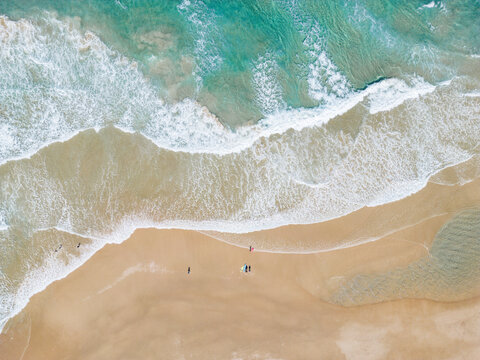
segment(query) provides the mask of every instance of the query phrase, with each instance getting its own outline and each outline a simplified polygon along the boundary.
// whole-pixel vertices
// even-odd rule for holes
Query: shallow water
[[[480,150],[480,38],[479,5],[472,1],[418,2],[378,2],[254,1],[84,1],[0,1],[0,318],[5,319],[22,308],[31,295],[78,266],[107,242],[121,242],[138,227],[170,227],[242,233],[289,224],[314,223],[340,217],[366,206],[373,206],[399,200],[422,189],[429,179],[442,184],[462,184],[478,177]],[[288,247],[287,251],[302,251],[301,246]],[[272,243],[266,247],[281,251]],[[452,173],[440,172],[449,166]],[[61,251],[53,252],[62,243]]]
[[[380,302],[405,298],[426,298],[438,301],[449,301],[462,300],[479,294],[480,285],[480,209],[470,209],[462,212],[445,224],[437,234],[428,255],[404,268],[400,268],[378,274],[360,274],[347,281],[333,296],[332,301],[347,306]]]

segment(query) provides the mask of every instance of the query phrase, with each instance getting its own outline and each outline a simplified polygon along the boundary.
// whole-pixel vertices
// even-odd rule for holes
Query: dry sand
[[[119,245],[107,245],[80,268],[33,297],[25,309],[8,323],[0,337],[0,359],[313,359],[480,359],[480,300],[476,298],[460,302],[446,303],[411,299],[349,308],[333,305],[325,301],[343,279],[361,272],[380,271],[404,265],[425,256],[436,232],[458,209],[475,204],[480,183],[475,182],[462,187],[429,185],[425,191],[395,204],[365,210],[366,214],[362,221],[377,221],[375,215],[392,218],[401,211],[407,213],[410,205],[442,193],[439,204],[447,208],[425,214],[417,224],[392,233],[376,241],[341,250],[308,254],[281,254],[254,251],[230,245],[194,231],[144,229],[136,231],[131,238]],[[313,240],[355,231],[357,213],[348,216],[330,223],[283,228],[285,237],[298,233]],[[252,273],[240,273],[240,268],[245,263],[252,265]],[[264,236],[281,235],[283,229],[277,229]],[[188,265],[193,271],[187,275]]]

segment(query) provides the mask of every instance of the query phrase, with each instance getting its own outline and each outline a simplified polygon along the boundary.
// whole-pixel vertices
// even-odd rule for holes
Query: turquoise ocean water
[[[257,121],[272,112],[292,108],[321,106],[333,97],[346,97],[353,91],[362,89],[379,80],[389,78],[407,79],[414,74],[433,84],[453,78],[465,61],[465,56],[480,53],[479,3],[472,1],[433,2],[411,1],[129,1],[2,1],[0,11],[11,19],[27,18],[35,22],[47,21],[49,15],[56,19],[75,18],[79,31],[92,31],[109,47],[136,62],[142,73],[150,80],[161,97],[173,102],[186,98],[192,98],[207,106],[224,124],[232,127]]]
[[[480,2],[468,1],[160,1],[114,0],[66,1],[0,0],[0,326],[25,305],[31,295],[78,267],[107,242],[121,242],[137,227],[181,228],[241,233],[295,223],[315,223],[343,216],[361,208],[399,200],[422,189],[430,181],[451,185],[472,181],[480,172]],[[453,167],[455,176],[446,178],[437,174],[447,167]]]

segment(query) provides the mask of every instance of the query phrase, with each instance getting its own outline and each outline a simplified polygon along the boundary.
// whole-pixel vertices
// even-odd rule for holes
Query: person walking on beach
[[[249,264],[248,268],[248,272],[252,271],[251,270],[251,266]]]
[[[189,275],[190,273],[190,267],[189,265],[187,272]]]

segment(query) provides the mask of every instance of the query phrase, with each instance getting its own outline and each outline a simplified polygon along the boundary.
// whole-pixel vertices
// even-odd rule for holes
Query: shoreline
[[[242,234],[223,233],[208,231],[197,231],[219,241],[241,248],[247,248],[251,245],[258,251],[276,254],[310,254],[335,252],[366,245],[379,241],[383,237],[393,236],[400,231],[408,231],[416,226],[421,226],[425,222],[434,222],[439,218],[440,224],[460,210],[480,204],[480,178],[462,185],[442,185],[434,183],[428,183],[426,187],[419,192],[401,200],[381,206],[369,208],[363,208],[343,217],[320,223],[304,225],[288,225],[277,228]],[[56,277],[53,282],[64,279],[83,266],[89,259],[106,246],[113,243],[121,243],[127,240],[115,242],[110,242],[101,246],[67,273],[60,277]],[[425,235],[430,241],[422,241],[416,245],[421,253],[425,253],[425,249],[431,244],[435,232],[431,230]],[[53,283],[49,281],[45,286],[36,286],[43,289],[30,295],[23,308],[27,306],[32,296],[46,290],[44,289]],[[344,246],[353,238],[363,238],[367,240]],[[275,243],[276,249],[264,248]],[[72,243],[77,241],[77,234],[71,238]],[[419,239],[409,238],[410,242],[417,243]],[[174,229],[155,229],[159,231],[169,231]],[[333,245],[340,244],[337,248],[327,248]],[[322,246],[327,246],[326,251],[318,248]],[[305,251],[297,251],[298,247],[303,247]],[[135,232],[145,228],[137,228],[127,239]],[[297,248],[288,249],[292,245]],[[20,309],[13,317],[23,310]],[[439,225],[434,229],[441,229]],[[196,231],[194,230],[180,230],[184,231]]]
[[[425,248],[411,239],[422,237],[426,244],[451,216],[442,215],[370,243],[332,252],[309,254],[282,254],[258,252],[226,244],[194,231],[139,229],[124,243],[106,245],[75,271],[32,297],[28,305],[19,314],[9,321],[0,337],[0,353],[8,354],[6,359],[61,359],[134,358],[155,359],[160,353],[166,358],[186,358],[207,359],[240,358],[318,359],[320,355],[337,359],[364,359],[415,358],[446,354],[470,357],[480,355],[480,345],[476,340],[480,334],[480,297],[448,303],[417,299],[407,299],[360,306],[344,307],[326,302],[341,280],[362,272],[380,272],[407,264],[426,256]],[[253,267],[251,273],[241,273],[240,268],[245,262]],[[466,329],[472,333],[466,337],[459,336]],[[187,275],[187,267],[191,267],[191,274]]]
[[[250,232],[245,234],[213,231],[198,231],[209,236],[232,245],[247,248],[251,244],[258,250],[276,253],[311,254],[319,252],[337,251],[379,240],[396,232],[404,230],[436,217],[451,216],[461,210],[480,205],[480,177],[461,185],[445,185],[429,182],[422,190],[405,198],[379,206],[371,207],[365,207],[341,217],[319,223],[307,224],[292,224],[264,230]],[[267,249],[268,244],[273,247]],[[299,252],[300,247],[305,249]]]

